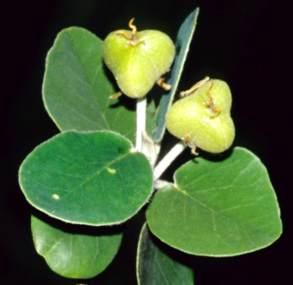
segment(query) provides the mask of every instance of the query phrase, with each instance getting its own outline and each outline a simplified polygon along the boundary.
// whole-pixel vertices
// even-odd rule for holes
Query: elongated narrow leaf
[[[20,168],[19,179],[22,191],[29,202],[38,209],[53,217],[72,223],[92,225],[107,225],[120,223],[130,218],[145,204],[152,192],[152,170],[148,161],[143,154],[134,152],[130,141],[115,133],[106,131],[90,132],[82,132],[68,131],[60,134],[40,145],[25,159]]]
[[[254,251],[265,247],[271,244],[280,236],[282,228],[277,200],[265,166],[260,161],[254,154],[243,148],[236,148],[230,156],[222,161],[209,161],[201,158],[188,162],[177,170],[174,178],[176,183],[160,190],[155,196],[147,212],[147,220],[151,231],[163,241],[172,246],[185,252],[197,255],[216,256],[232,256]]]
[[[171,73],[170,79],[168,83],[172,85],[172,88],[170,92],[162,96],[158,109],[156,120],[156,127],[153,134],[153,137],[156,142],[160,142],[162,139],[165,132],[166,121],[165,118],[167,112],[172,103],[172,102],[177,91],[178,86],[186,59],[196,26],[199,13],[199,8],[197,8],[187,17],[181,26],[178,33],[176,41],[176,46],[179,51],[176,57]]]
[[[153,240],[145,224],[142,228],[140,235],[137,252],[137,280],[139,285],[160,285],[164,284],[177,285],[193,285],[193,274],[192,269],[188,267],[179,262],[168,255],[161,249],[158,246]]]
[[[85,29],[76,27],[72,27],[63,30],[59,33],[47,57],[43,86],[43,98],[45,106],[49,114],[60,130],[79,130],[83,131],[92,130],[102,130],[107,129],[116,131],[132,139],[134,135],[135,121],[135,116],[134,111],[118,101],[108,98],[116,92],[105,74],[102,57],[103,49],[103,41],[90,32]]]
[[[44,258],[51,269],[58,274],[68,278],[74,278],[83,279],[93,277],[100,273],[110,264],[117,252],[121,243],[122,235],[119,233],[112,234],[98,233],[102,230],[96,230],[96,234],[90,234],[78,233],[64,230],[45,222],[34,216],[31,217],[31,228],[35,247],[37,252]]]

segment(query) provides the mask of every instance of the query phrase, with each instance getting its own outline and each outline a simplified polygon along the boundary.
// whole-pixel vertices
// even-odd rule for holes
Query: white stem
[[[160,178],[160,177],[164,172],[177,157],[183,152],[186,147],[186,146],[184,143],[180,142],[173,146],[173,147],[162,159],[156,166],[154,170],[154,179],[155,181]]]
[[[143,141],[143,135],[145,131],[146,127],[146,111],[147,101],[145,96],[143,99],[138,99],[136,105],[136,150],[138,151],[142,151]]]
[[[166,187],[170,185],[174,185],[173,184],[167,181],[158,179],[158,180],[155,181],[154,184],[155,189],[160,189]]]

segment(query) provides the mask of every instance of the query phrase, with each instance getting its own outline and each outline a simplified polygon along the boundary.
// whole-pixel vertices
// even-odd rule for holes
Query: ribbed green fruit
[[[119,87],[124,94],[132,98],[142,98],[149,92],[155,83],[164,73],[168,72],[175,55],[175,47],[169,36],[162,32],[155,30],[146,30],[138,32],[135,32],[127,30],[120,30],[109,33],[104,42],[104,60],[106,65],[112,72],[116,80]]]
[[[232,98],[230,89],[226,82],[220,80],[212,79],[205,83],[190,95],[175,102],[171,107],[167,114],[166,123],[168,131],[175,136],[187,142],[192,147],[197,147],[208,152],[215,153],[219,153],[224,151],[230,147],[233,142],[235,135],[235,129],[233,121],[230,114]]]

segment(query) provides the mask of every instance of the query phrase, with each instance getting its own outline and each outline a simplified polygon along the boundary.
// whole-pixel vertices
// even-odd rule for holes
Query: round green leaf
[[[145,224],[142,228],[140,235],[137,252],[137,267],[136,269],[138,285],[159,285],[163,284],[182,285],[194,285],[193,271],[188,267],[178,261],[174,259],[163,251],[153,240]]]
[[[107,225],[120,223],[130,218],[145,204],[152,192],[152,170],[150,164],[143,154],[134,151],[130,141],[120,135],[109,131],[87,132],[79,132],[71,131],[59,134],[40,145],[28,155],[21,165],[19,173],[19,183],[26,198],[33,206],[51,216],[70,223],[93,225]]]
[[[34,244],[36,250],[46,261],[49,267],[55,272],[63,277],[83,279],[86,278],[91,278],[102,272],[111,262],[118,251],[122,238],[122,234],[96,234],[94,235],[78,233],[62,230],[45,222],[34,216],[31,216],[31,227]]]
[[[107,129],[116,131],[126,136],[133,140],[135,128],[135,111],[109,97],[116,92],[105,73],[102,56],[103,52],[103,41],[90,32],[85,29],[77,27],[71,27],[61,31],[57,36],[55,41],[47,56],[45,73],[43,84],[43,100],[47,111],[52,119],[60,130],[80,130],[82,131]]]
[[[188,162],[177,170],[174,177],[175,182],[157,192],[147,212],[147,220],[151,231],[159,238],[171,246],[190,254],[212,256],[232,256],[251,252],[265,247],[277,240],[282,231],[282,227],[277,199],[270,181],[266,168],[254,154],[243,148],[236,148],[229,157],[221,161],[211,161],[201,158]]]

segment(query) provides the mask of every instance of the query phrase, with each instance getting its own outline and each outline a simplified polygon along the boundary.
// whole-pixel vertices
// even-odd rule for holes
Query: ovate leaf
[[[107,129],[116,131],[126,136],[131,139],[133,139],[135,124],[135,116],[132,109],[117,101],[109,98],[112,95],[116,92],[106,75],[102,59],[103,41],[90,32],[85,29],[76,27],[72,27],[63,30],[58,34],[54,43],[48,54],[46,62],[46,67],[43,84],[43,100],[47,111],[60,130],[103,130]]]
[[[139,239],[137,254],[137,280],[139,285],[160,285],[164,284],[181,285],[193,285],[193,274],[192,269],[174,259],[162,250],[153,239],[145,224],[141,231]]]
[[[150,229],[157,237],[171,246],[190,254],[210,256],[232,256],[251,252],[265,247],[271,244],[280,236],[282,229],[278,204],[274,190],[265,167],[253,153],[243,148],[236,148],[229,157],[221,161],[212,161],[201,158],[188,162],[177,170],[174,178],[175,182],[157,192],[147,212],[147,219]]]
[[[51,216],[72,223],[94,225],[107,225],[120,223],[130,218],[145,204],[152,192],[152,170],[150,164],[143,154],[134,151],[130,141],[115,133],[107,131],[85,132],[68,131],[55,136],[37,147],[23,162],[20,168],[19,177],[21,188],[26,198],[33,206]]]
[[[93,277],[102,272],[111,262],[118,250],[123,236],[119,233],[112,234],[100,233],[98,232],[102,230],[96,230],[96,233],[89,234],[72,232],[68,230],[64,230],[50,224],[32,215],[31,222],[31,227],[34,244],[36,250],[46,261],[49,267],[55,272],[63,277],[83,279]]]

